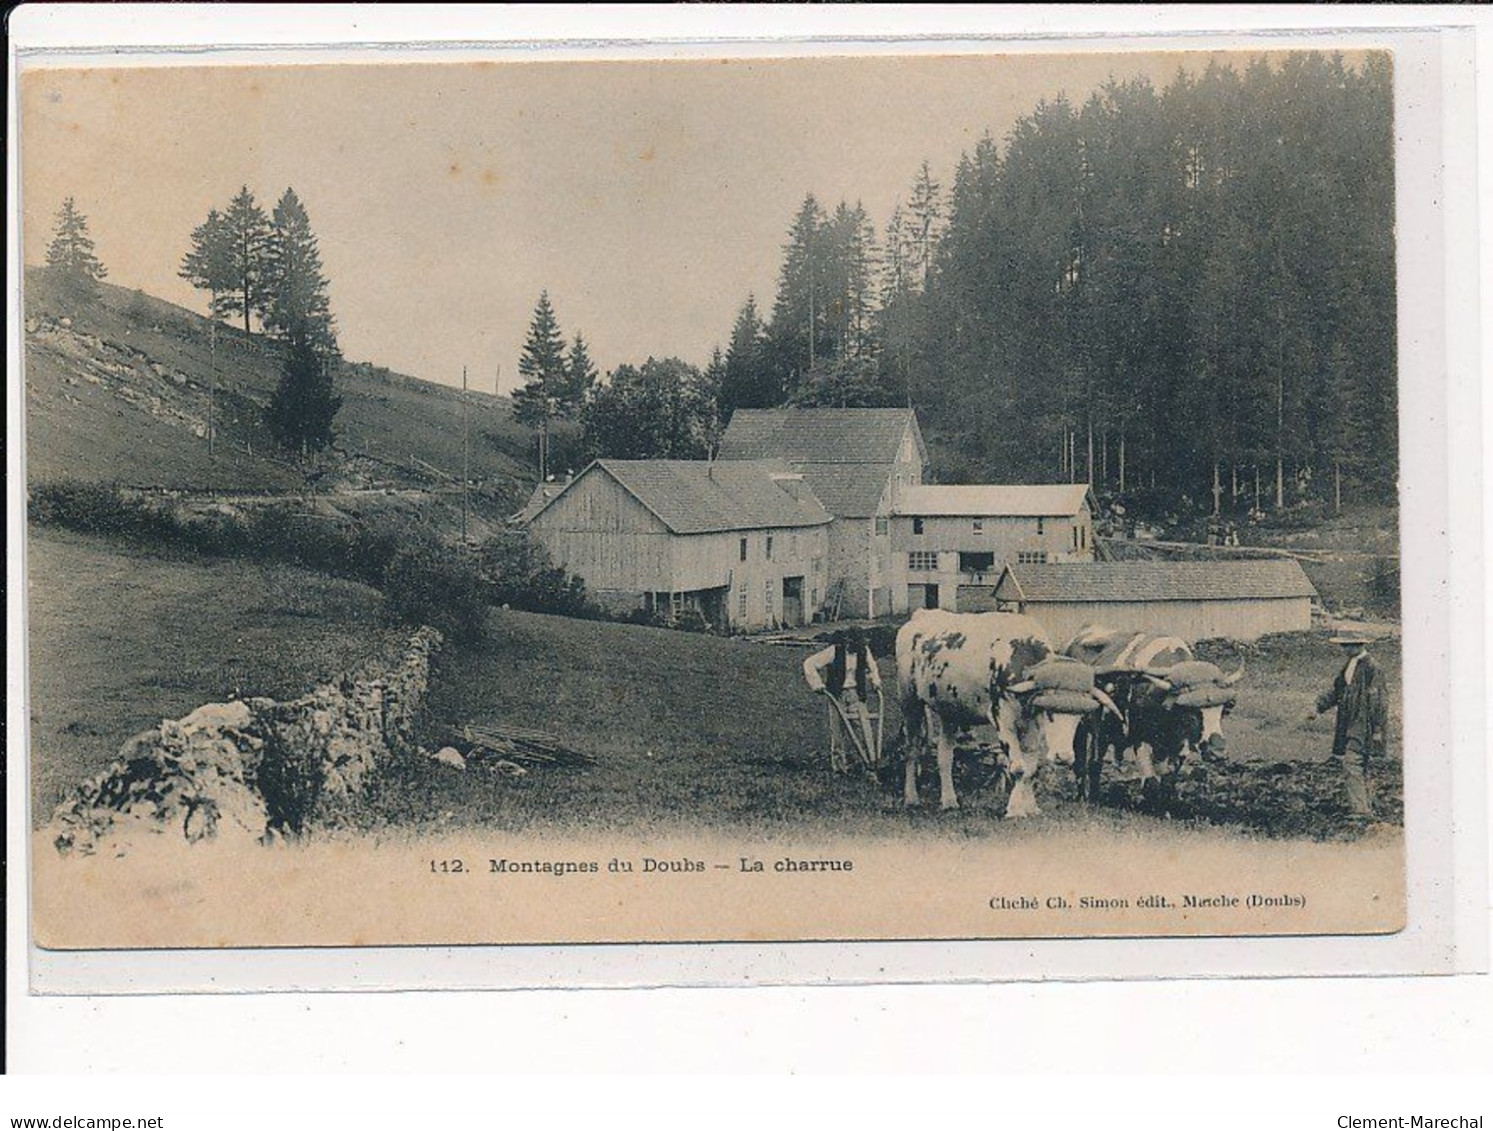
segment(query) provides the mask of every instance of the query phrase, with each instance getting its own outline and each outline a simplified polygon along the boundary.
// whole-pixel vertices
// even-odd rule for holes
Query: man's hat
[[[1365,646],[1374,642],[1372,638],[1362,633],[1344,632],[1330,638],[1330,643],[1345,646]]]

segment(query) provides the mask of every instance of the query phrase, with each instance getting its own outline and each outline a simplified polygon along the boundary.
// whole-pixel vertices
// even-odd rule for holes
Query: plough
[[[881,763],[884,745],[884,695],[880,687],[874,687],[872,691],[877,703],[874,717],[867,717],[867,705],[858,699],[852,700],[855,711],[848,710],[844,701],[827,690],[822,692],[828,699],[841,722],[851,745],[865,768],[873,773]],[[832,750],[832,770],[842,774],[848,771],[848,760],[843,750],[836,752]]]

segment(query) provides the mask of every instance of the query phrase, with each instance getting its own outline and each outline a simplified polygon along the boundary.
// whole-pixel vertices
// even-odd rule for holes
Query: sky
[[[1059,93],[1080,102],[1111,77],[1148,76],[1158,87],[1219,57],[1243,69],[1247,54],[1093,53],[1081,54],[988,54],[602,62],[519,61],[29,68],[21,75],[22,250],[26,263],[41,263],[59,203],[70,194],[87,218],[109,281],[203,310],[206,297],[176,275],[192,229],[247,184],[267,211],[288,185],[302,198],[318,237],[344,355],[458,386],[465,365],[474,388],[511,390],[535,302],[547,289],[567,339],[580,330],[601,370],[670,354],[701,365],[722,345],[748,292],[769,311],[787,228],[808,191],[825,205],[860,200],[879,231],[925,159],[947,188],[959,157],[987,131],[1001,143],[1016,120]]]

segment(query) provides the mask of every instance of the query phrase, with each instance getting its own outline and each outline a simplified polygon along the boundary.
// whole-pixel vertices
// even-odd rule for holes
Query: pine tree
[[[873,354],[875,338],[872,329],[876,295],[877,252],[875,230],[861,202],[857,201],[853,208],[843,212],[838,239],[843,249],[845,290],[842,340],[839,351],[842,357],[865,358]]]
[[[753,296],[749,294],[735,321],[725,357],[719,397],[721,415],[727,416],[738,407],[763,408],[781,403],[781,393],[767,364],[764,347],[764,328]]]
[[[790,395],[804,374],[832,350],[827,313],[829,255],[826,243],[826,219],[813,193],[806,196],[791,225],[771,320],[767,331],[769,356],[779,387]]]
[[[926,289],[931,277],[935,247],[941,232],[943,209],[940,184],[932,176],[929,163],[924,159],[909,197],[907,217],[908,233],[917,272],[917,285]]]
[[[921,348],[921,312],[918,300],[921,284],[917,272],[915,252],[908,239],[908,214],[899,200],[894,206],[886,227],[881,277],[880,300],[874,319],[877,350],[882,371],[881,383],[911,403],[914,358]]]
[[[317,240],[312,231],[306,209],[291,187],[287,189],[273,210],[267,262],[267,309],[264,320],[268,331],[287,342],[296,334],[305,334],[319,350],[335,351],[335,333]]]
[[[701,377],[699,384],[702,416],[705,420],[707,456],[718,448],[723,428],[722,392],[726,375],[726,359],[721,347],[717,346],[712,351],[711,358]]]
[[[515,420],[532,428],[555,414],[566,389],[567,373],[564,342],[553,307],[545,290],[537,302],[519,364],[519,371],[526,383],[513,395]]]
[[[560,397],[560,414],[571,419],[578,418],[583,405],[594,386],[598,375],[597,369],[591,360],[582,334],[577,331],[565,363],[565,379],[563,391]]]
[[[233,284],[225,290],[222,314],[237,313],[241,315],[246,336],[251,332],[251,315],[259,315],[262,325],[267,312],[270,265],[270,221],[247,186],[243,186],[230,203],[223,215],[225,254],[228,261],[226,268]]]
[[[95,255],[95,246],[88,230],[87,220],[76,207],[74,198],[67,196],[58,212],[52,240],[47,250],[46,261],[68,283],[78,287],[91,289],[96,282],[106,277],[107,271]]]
[[[519,371],[526,383],[513,395],[515,421],[525,426],[535,428],[538,434],[538,460],[540,481],[548,475],[548,445],[550,420],[557,415],[565,402],[568,380],[564,341],[548,293],[544,291],[537,302],[519,364]]]
[[[277,440],[286,450],[303,455],[326,448],[333,440],[332,422],[343,401],[335,394],[332,373],[333,356],[320,342],[316,328],[303,325],[291,328],[286,343],[279,384],[266,410],[266,423]]]
[[[802,407],[887,407],[895,403],[881,383],[877,367],[870,359],[858,357],[838,357],[820,363],[806,374],[791,403]]]
[[[233,239],[223,214],[213,208],[202,225],[192,231],[191,246],[182,261],[178,274],[198,289],[208,291],[210,311],[213,317],[221,317],[236,309],[233,295],[238,283],[233,258]]]

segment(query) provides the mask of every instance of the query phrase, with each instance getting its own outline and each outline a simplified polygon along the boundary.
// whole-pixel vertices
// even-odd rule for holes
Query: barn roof
[[[834,516],[869,516],[876,513],[890,476],[890,466],[883,464],[843,464],[793,463],[793,468],[804,475],[808,484],[829,513]]]
[[[867,516],[876,513],[906,432],[910,427],[921,459],[926,460],[926,448],[913,410],[904,408],[803,408],[741,409],[734,411],[721,443],[720,460],[783,459],[804,474],[816,494],[832,515]]]
[[[720,459],[782,458],[798,464],[894,463],[903,437],[910,424],[917,433],[914,410],[904,408],[802,408],[736,409],[721,442]],[[921,449],[922,441],[919,433],[917,441]]]
[[[1079,514],[1090,495],[1089,487],[1083,484],[1044,484],[1040,485],[922,485],[903,488],[896,510],[898,514],[917,516],[1062,517]]]
[[[747,461],[618,460],[597,460],[577,477],[575,482],[595,473],[608,475],[675,534],[695,534],[738,530],[823,525],[832,519],[806,483],[799,486],[800,496],[796,500],[784,484],[773,477],[792,474],[786,462],[771,460]],[[539,509],[548,509],[553,499]]]
[[[1006,566],[996,586],[997,597],[1035,602],[1098,602],[1243,600],[1314,597],[1317,593],[1295,559],[1168,562],[1140,562],[1132,561]]]

